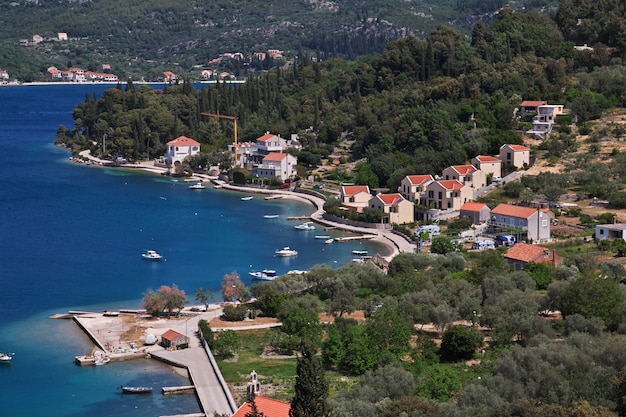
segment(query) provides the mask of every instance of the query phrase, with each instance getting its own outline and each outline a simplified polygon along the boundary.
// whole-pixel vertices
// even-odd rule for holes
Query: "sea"
[[[161,386],[188,385],[188,378],[156,360],[141,359],[95,367],[79,367],[73,357],[91,352],[93,345],[71,320],[50,318],[69,311],[98,311],[140,308],[144,292],[175,284],[186,293],[190,304],[196,303],[195,293],[198,288],[212,290],[218,303],[223,276],[236,271],[247,286],[254,282],[248,272],[273,268],[281,275],[290,270],[307,270],[320,263],[337,268],[351,262],[353,249],[386,254],[386,249],[373,242],[324,244],[315,234],[342,235],[338,230],[297,231],[288,217],[307,215],[313,211],[312,205],[288,200],[265,200],[259,196],[244,202],[240,193],[216,189],[190,190],[187,183],[159,175],[125,169],[88,166],[71,162],[69,152],[52,144],[60,124],[73,129],[72,109],[87,96],[100,95],[112,85],[56,85],[0,87],[0,321],[0,352],[14,354],[10,364],[0,363],[0,417],[20,416],[72,417],[77,416],[151,417],[201,412],[195,396],[161,396]],[[147,385],[155,387],[155,393],[147,396],[121,395],[120,385]],[[276,258],[273,251],[288,245],[300,253],[294,258]],[[140,255],[149,248],[158,251],[166,258],[161,262],[147,262]],[[264,219],[266,214],[279,215],[272,219]]]

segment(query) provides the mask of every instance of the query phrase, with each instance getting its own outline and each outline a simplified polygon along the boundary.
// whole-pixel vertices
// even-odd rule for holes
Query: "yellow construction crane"
[[[238,166],[237,161],[238,144],[237,137],[237,117],[235,116],[231,116],[202,112],[201,115],[212,117],[227,119],[233,120],[234,124],[234,164],[236,168]]]

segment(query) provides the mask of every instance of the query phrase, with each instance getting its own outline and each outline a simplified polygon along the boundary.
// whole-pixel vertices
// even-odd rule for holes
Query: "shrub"
[[[470,328],[463,325],[456,325],[448,328],[444,333],[441,344],[440,353],[442,359],[451,361],[472,359],[474,352],[483,344],[483,337],[479,330],[472,327]]]
[[[223,318],[227,321],[243,321],[247,315],[248,309],[246,305],[226,305],[223,309]]]

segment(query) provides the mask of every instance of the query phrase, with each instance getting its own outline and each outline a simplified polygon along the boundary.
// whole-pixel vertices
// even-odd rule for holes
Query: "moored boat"
[[[146,259],[147,260],[162,260],[163,257],[157,252],[153,250],[148,250],[142,254],[142,258]]]
[[[96,359],[93,360],[93,366],[100,366],[108,364],[110,362],[110,358],[105,356],[101,356]]]
[[[153,389],[152,387],[138,386],[121,386],[120,389],[121,389],[123,393],[132,394],[148,394],[152,393]]]
[[[263,280],[271,281],[277,277],[277,274],[275,270],[265,269],[261,271],[254,271],[249,273],[250,275],[256,279]]]
[[[317,235],[316,234],[315,239],[325,239],[325,240],[330,238],[330,236],[328,235]]]
[[[315,230],[315,227],[312,222],[306,222],[299,225],[294,226],[295,229],[300,230]]]
[[[283,248],[275,251],[275,256],[284,257],[288,257],[297,256],[298,252],[295,250],[287,246]]]
[[[189,189],[204,189],[206,188],[204,184],[201,182],[199,182],[197,183],[190,186],[189,185]]]
[[[247,196],[245,197],[241,197],[241,200],[244,201],[248,201],[253,199],[253,197],[251,196]]]
[[[280,216],[276,214],[267,214],[263,216],[266,219],[272,219],[277,218]]]
[[[366,250],[352,250],[352,254],[359,255],[367,255],[368,253],[368,251]]]
[[[325,240],[324,244],[325,242],[325,244],[329,244],[334,242],[334,239],[332,238]]]
[[[0,351],[0,363],[10,363],[13,354],[1,353]]]

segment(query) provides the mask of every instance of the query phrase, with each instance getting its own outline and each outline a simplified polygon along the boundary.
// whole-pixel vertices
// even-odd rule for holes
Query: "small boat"
[[[253,197],[251,196],[247,196],[245,197],[241,197],[241,200],[244,201],[248,201],[253,199]]]
[[[0,363],[10,363],[13,354],[1,353],[0,351]]]
[[[146,259],[147,260],[161,260],[164,258],[160,254],[153,250],[148,250],[142,254],[142,258]]]
[[[277,218],[280,216],[276,214],[274,215],[267,214],[263,216],[266,219],[272,219]]]
[[[109,358],[105,356],[101,356],[96,359],[93,360],[93,366],[100,366],[105,365],[110,362],[110,358]]]
[[[271,281],[277,277],[277,274],[275,270],[263,269],[265,270],[259,271],[254,271],[249,273],[250,275],[256,279],[263,280]]]
[[[324,244],[325,242],[325,244],[329,244],[334,242],[334,239],[332,238],[325,240]]]
[[[287,257],[298,256],[298,251],[294,250],[289,247],[285,247],[283,248],[275,251],[275,256],[282,257]]]
[[[331,237],[328,235],[317,235],[316,234],[315,239],[328,239]]]
[[[352,254],[359,255],[367,255],[368,253],[368,251],[366,250],[352,250]]]
[[[123,393],[132,394],[148,394],[152,393],[153,389],[152,387],[136,386],[122,386],[120,387]]]
[[[294,226],[295,229],[300,230],[315,230],[315,227],[312,222],[306,222],[299,225]]]
[[[197,183],[190,186],[189,185],[189,189],[204,189],[206,188],[204,184],[201,182],[199,182]]]

